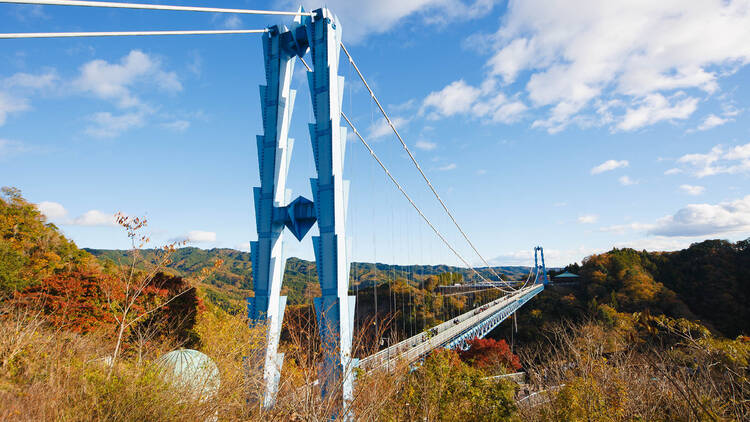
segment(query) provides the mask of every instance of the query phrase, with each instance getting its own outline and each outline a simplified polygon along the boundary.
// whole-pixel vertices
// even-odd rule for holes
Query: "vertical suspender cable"
[[[499,280],[502,280],[485,258],[481,255],[477,249],[460,226],[426,175],[399,133],[367,82],[345,46],[341,42],[341,47],[371,96],[377,106],[398,139],[404,149],[428,186],[454,224],[467,242],[488,268]]]

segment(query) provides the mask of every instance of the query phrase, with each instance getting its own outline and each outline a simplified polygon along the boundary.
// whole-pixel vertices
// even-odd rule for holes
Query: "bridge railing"
[[[434,349],[448,345],[454,340],[478,326],[487,320],[494,319],[492,327],[487,327],[488,331],[493,328],[532,297],[542,291],[544,286],[539,284],[527,287],[509,295],[497,299],[480,307],[471,310],[424,332],[406,339],[374,354],[360,360],[360,367],[368,371],[385,366],[388,370],[403,361],[409,363],[419,359]],[[485,330],[482,334],[487,334]]]

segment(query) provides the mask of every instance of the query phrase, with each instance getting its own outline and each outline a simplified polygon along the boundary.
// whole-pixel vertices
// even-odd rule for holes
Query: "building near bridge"
[[[553,281],[562,283],[565,282],[576,282],[579,280],[580,276],[567,271],[553,277]]]

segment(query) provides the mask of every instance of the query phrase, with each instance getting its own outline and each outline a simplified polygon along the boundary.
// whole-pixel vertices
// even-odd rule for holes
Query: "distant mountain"
[[[218,295],[213,299],[239,301],[249,296],[252,289],[252,267],[249,253],[231,249],[202,249],[193,247],[179,248],[174,254],[167,268],[178,275],[185,277],[194,275],[217,259],[221,259],[225,262],[215,273],[203,282],[209,287],[207,291],[209,295]],[[460,274],[459,278],[467,282],[480,281],[479,277],[470,269],[444,265],[392,265],[380,263],[364,263],[356,262],[351,265],[351,289],[372,287],[376,283],[380,284],[399,279],[406,279],[412,284],[417,285],[429,276],[450,273]],[[311,298],[318,295],[316,267],[314,262],[292,257],[287,260],[282,293],[287,295],[289,304],[311,303]],[[131,251],[121,250],[89,249],[84,249],[101,260],[108,260],[115,263],[126,262]],[[522,279],[527,276],[530,267],[514,266],[492,267],[497,273],[510,280]],[[140,251],[145,261],[154,262],[156,258],[153,248]],[[488,267],[475,269],[484,277],[491,279],[495,278]],[[218,296],[229,296],[222,299]]]

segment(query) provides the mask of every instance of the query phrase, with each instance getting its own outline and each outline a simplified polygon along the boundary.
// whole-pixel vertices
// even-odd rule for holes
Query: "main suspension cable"
[[[252,29],[248,30],[178,30],[156,31],[123,31],[115,32],[111,31],[105,32],[60,32],[38,33],[0,33],[0,39],[15,39],[38,38],[59,38],[82,37],[100,37],[123,36],[153,36],[176,35],[204,35],[227,34],[246,34],[265,33],[268,29]]]
[[[354,133],[368,150],[371,155],[398,189],[422,218],[426,223],[441,240],[451,251],[459,259],[482,280],[489,283],[485,277],[469,264],[467,260],[453,247],[438,229],[437,229],[416,204],[395,178],[363,137],[343,111],[340,113]],[[312,69],[302,57],[300,60],[308,71],[312,71]],[[494,287],[506,293],[511,293],[499,287]],[[357,72],[359,71],[353,61],[352,64]],[[509,286],[514,291],[516,290]]]
[[[160,10],[171,11],[185,11],[200,12],[263,15],[280,15],[303,16],[314,16],[314,13],[310,12],[275,11],[246,9],[236,9],[205,7],[182,6],[170,5],[148,4],[113,2],[107,2],[80,0],[0,0],[0,3],[39,5],[75,6],[90,7],[133,9]]]
[[[484,282],[491,283],[485,277],[469,264],[467,260],[455,249],[416,204],[395,178],[369,145],[343,111],[341,115],[362,143],[368,150],[371,156],[373,157],[396,187],[403,195],[422,218],[425,222],[441,240],[464,265],[471,270]],[[500,287],[494,286],[492,287],[506,293],[511,293],[516,291],[512,287],[510,292]]]
[[[341,43],[341,47],[374,101],[390,127],[400,142],[402,146],[440,204],[464,238],[474,251],[493,274],[493,275],[503,282],[502,277],[494,271],[492,267],[480,253],[463,230],[424,172],[412,153],[406,144],[367,82],[345,46]]]

